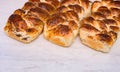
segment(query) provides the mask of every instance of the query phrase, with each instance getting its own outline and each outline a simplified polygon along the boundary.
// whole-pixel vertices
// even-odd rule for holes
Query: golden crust
[[[97,51],[100,51],[105,53],[110,51],[110,46],[109,46],[102,42],[96,39],[92,39],[95,37],[88,37],[90,36],[87,37],[83,40],[81,40],[84,45],[88,46],[93,49]]]
[[[120,9],[116,8],[110,8],[110,9],[112,16],[118,16],[120,13]]]
[[[74,5],[69,5],[68,7],[78,13],[82,13],[83,11],[83,9],[80,5],[76,4]]]
[[[100,19],[101,20],[106,18],[106,16],[99,12],[94,12],[93,15],[94,18],[98,20]]]
[[[60,5],[60,1],[58,0],[41,0],[41,2],[49,4],[55,7],[56,8],[58,8]]]
[[[78,1],[80,0],[61,0],[60,5],[61,6],[56,9],[56,13],[50,16],[50,17],[46,22],[45,26],[44,27],[44,35],[46,39],[56,44],[63,46],[70,46],[73,41],[78,34],[79,27],[80,25],[79,26],[79,21],[84,17],[85,9],[88,9],[89,3],[89,1],[87,0],[83,1],[85,0]],[[82,6],[83,5],[85,6]]]
[[[89,8],[90,2],[89,0],[79,0],[80,2],[80,4],[85,10]]]
[[[120,1],[111,1],[111,2],[107,4],[112,8],[120,8]]]
[[[90,32],[99,32],[99,30],[92,26],[88,24],[83,24],[81,27],[81,29],[83,29]]]
[[[9,36],[24,43],[28,43],[32,41],[37,38],[40,33],[42,32],[43,28],[43,24],[40,20],[33,18],[29,18],[28,21],[32,22],[30,23],[28,22],[27,24],[27,19],[23,19],[20,15],[16,14],[12,14],[9,18],[5,27],[4,30],[8,36]],[[29,23],[30,26],[28,26]],[[32,26],[33,23],[33,28]]]
[[[47,20],[49,17],[50,16],[49,13],[44,10],[40,8],[36,7],[37,8],[31,8],[29,12],[28,10],[28,14],[32,14],[36,16],[42,20],[43,21]]]
[[[62,46],[70,46],[73,40],[73,35],[72,31],[68,26],[64,25],[58,25],[57,27],[52,29],[45,32],[44,31],[45,38],[54,43]]]
[[[31,8],[35,8],[37,6],[32,2],[26,2],[22,8],[24,10],[30,10]]]
[[[69,12],[70,14],[70,11],[72,15],[74,13],[75,16],[77,14],[78,15],[80,19],[84,17],[82,15],[84,14],[84,10],[83,7],[79,6],[81,5],[75,4],[74,5],[62,6],[61,6],[57,9],[57,13],[64,13],[68,14],[65,12]]]
[[[14,34],[13,31],[12,31],[9,29],[8,29],[7,25],[4,29],[7,35],[12,38],[22,42],[25,43],[29,43],[37,38],[40,33],[39,33],[35,30],[33,31],[31,35],[32,35],[31,39],[30,37],[20,38],[22,36],[19,34]],[[28,41],[28,39],[29,39],[29,40]]]
[[[118,37],[120,29],[120,22],[119,18],[120,20],[119,14],[120,16],[119,9],[120,1],[107,0],[104,0],[100,1],[96,1],[92,4],[91,11],[92,11],[91,16],[84,18],[81,22],[82,24],[79,31],[80,38],[83,44],[84,44],[98,51],[105,52],[109,52],[110,50],[110,49]]]
[[[101,13],[105,16],[107,17],[111,16],[111,12],[107,7],[103,6],[99,7],[97,11]]]
[[[113,44],[113,40],[112,40],[111,36],[110,36],[107,34],[96,34],[97,41],[98,40],[104,42],[105,42],[109,45],[111,46]]]
[[[48,12],[49,14],[53,14],[55,10],[55,9],[51,4],[45,3],[39,3],[39,7],[44,10]]]
[[[54,31],[50,33],[52,33],[56,36],[68,36],[70,32],[71,34],[72,32],[68,26],[64,25],[58,25],[57,27],[49,31]]]
[[[99,7],[103,5],[102,4],[100,1],[96,1],[92,3],[91,10],[92,12],[96,12]]]
[[[10,16],[8,20],[8,21],[13,27],[14,28],[18,31],[23,31],[28,28],[26,23],[22,18],[20,15],[14,14]]]
[[[48,19],[46,23],[47,28],[49,29],[50,28],[55,28],[53,27],[63,23],[65,20],[61,17],[57,15],[53,15],[55,16],[50,16],[52,17]]]
[[[14,11],[14,14],[17,14],[21,16],[25,15],[26,12],[25,11],[21,9],[18,9]]]
[[[79,0],[62,0],[61,3],[61,5],[65,5],[65,6],[77,4],[80,4]]]
[[[61,12],[57,14],[52,15],[47,21],[44,28],[44,34],[45,38],[54,43],[62,46],[70,46],[73,41],[74,37],[76,37],[78,33],[78,26],[79,28],[78,23],[78,15],[73,11],[68,11],[64,12],[63,13]]]
[[[29,2],[40,2],[40,0],[29,0]]]
[[[41,15],[43,17],[45,16],[45,13],[43,13],[43,10],[39,8],[37,8],[36,7],[35,3],[31,2],[34,1],[32,0],[30,2],[26,2],[23,8],[22,9],[18,9],[14,11],[14,12],[8,19],[6,26],[4,27],[4,31],[5,31],[7,35],[15,39],[24,43],[29,43],[35,39],[40,35],[38,34],[41,34],[43,30],[44,23],[41,19],[45,19],[43,18],[39,19],[41,18],[39,16]],[[40,12],[42,13],[37,13]],[[35,9],[39,9],[37,10]]]
[[[60,6],[60,10],[64,11],[65,13],[67,9],[68,10],[74,10],[79,16],[80,21],[83,17],[84,17],[89,15],[90,13],[90,9],[91,5],[90,7],[91,2],[88,0],[62,0]]]

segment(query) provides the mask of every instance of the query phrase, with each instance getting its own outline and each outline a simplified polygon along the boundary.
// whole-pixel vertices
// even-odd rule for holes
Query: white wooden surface
[[[22,7],[27,0],[0,0],[0,72],[120,72],[120,39],[118,39],[111,49],[110,53],[106,53],[106,54],[99,52],[93,50],[81,44],[79,38],[76,38],[74,42],[71,47],[67,48],[63,48],[59,46],[53,44],[44,39],[43,35],[40,35],[36,40],[29,44],[24,44],[8,37],[4,32],[3,29],[8,18],[12,13],[15,10]]]

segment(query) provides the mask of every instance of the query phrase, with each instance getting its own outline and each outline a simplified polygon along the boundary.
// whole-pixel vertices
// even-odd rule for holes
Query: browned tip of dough
[[[55,27],[53,30],[54,35],[57,36],[55,35],[62,36],[68,36],[69,34],[70,32],[71,34],[71,30],[68,26],[64,25],[58,25],[56,29]]]
[[[11,23],[13,27],[14,25],[16,29],[17,27],[18,30],[25,29],[23,30],[27,29],[27,25],[25,21],[21,18],[21,16],[16,14],[12,14],[9,18],[8,21],[9,19],[10,25]]]
[[[107,43],[110,45],[112,45],[113,40],[112,40],[111,36],[110,36],[107,34],[98,34],[96,35],[99,40]]]
[[[25,14],[25,11],[21,9],[18,9],[14,11],[14,14],[22,15],[21,16]]]
[[[51,4],[45,3],[39,3],[39,7],[45,10],[50,13],[52,13],[55,9]]]
[[[25,10],[30,10],[30,9],[35,7],[35,4],[31,2],[26,2],[23,7],[22,9]]]
[[[80,27],[83,29],[90,32],[95,31],[93,32],[98,32],[99,30],[92,26],[88,24],[84,24]]]
[[[28,0],[31,2],[40,2],[40,0]]]
[[[54,26],[60,24],[58,23],[63,23],[64,21],[65,20],[61,17],[57,15],[52,16],[50,19],[47,20],[47,26],[51,26],[49,27]]]

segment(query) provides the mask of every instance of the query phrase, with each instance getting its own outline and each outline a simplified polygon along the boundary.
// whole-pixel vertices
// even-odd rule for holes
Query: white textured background
[[[29,44],[24,44],[8,37],[4,32],[3,29],[8,18],[13,12],[15,10],[22,7],[27,0],[0,0],[0,72],[120,72],[120,37],[113,46],[110,52],[105,54],[100,52],[95,51],[81,44],[79,37],[78,39],[77,37],[71,47],[67,48],[63,48],[54,44],[51,43],[44,39],[43,35],[40,35],[36,40]]]

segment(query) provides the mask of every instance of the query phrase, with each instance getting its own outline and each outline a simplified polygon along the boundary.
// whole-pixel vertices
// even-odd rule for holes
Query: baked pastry
[[[9,17],[6,25],[4,28],[4,30],[8,36],[9,36],[24,43],[28,43],[34,40],[43,32],[44,32],[44,37],[51,42],[61,46],[70,46],[78,34],[79,33],[80,38],[83,44],[84,44],[92,48],[93,49],[104,52],[109,52],[111,47],[119,36],[120,36],[120,1],[107,0],[97,1],[96,1],[92,3],[88,0],[43,0],[29,0],[29,1],[25,3],[23,7],[20,9],[15,10],[13,14]]]
[[[38,37],[38,35],[42,33],[44,23],[40,20],[41,19],[33,15],[28,14],[25,10],[19,9],[17,10],[10,16],[4,29],[4,30],[8,36],[9,36],[24,43],[28,43],[32,41],[36,38]]]
[[[28,0],[30,1],[26,2],[22,8],[15,11],[8,19],[6,26],[5,25],[4,30],[8,36],[9,36],[24,43],[28,43],[32,41],[38,37],[42,32],[44,27],[44,25],[46,22],[46,21],[50,16],[51,15],[55,12],[56,7],[60,6],[59,5],[59,1],[57,0],[41,0],[43,1],[37,0]]]
[[[120,29],[120,1],[107,0],[104,0],[100,1],[96,1],[92,4],[91,13],[92,11],[91,16],[84,18],[81,22],[81,26],[79,32],[80,38],[83,44],[84,44],[98,51],[107,52],[109,52],[111,47],[115,42],[119,35]]]
[[[79,21],[83,18],[86,12],[84,12],[88,9],[90,9],[89,7],[90,3],[89,0],[61,0],[60,5],[56,10],[54,14],[52,14],[48,20],[47,20],[45,25],[44,26],[44,35],[46,39],[58,45],[63,46],[70,46],[74,40],[75,38],[78,34],[79,27],[80,25],[79,26]]]

